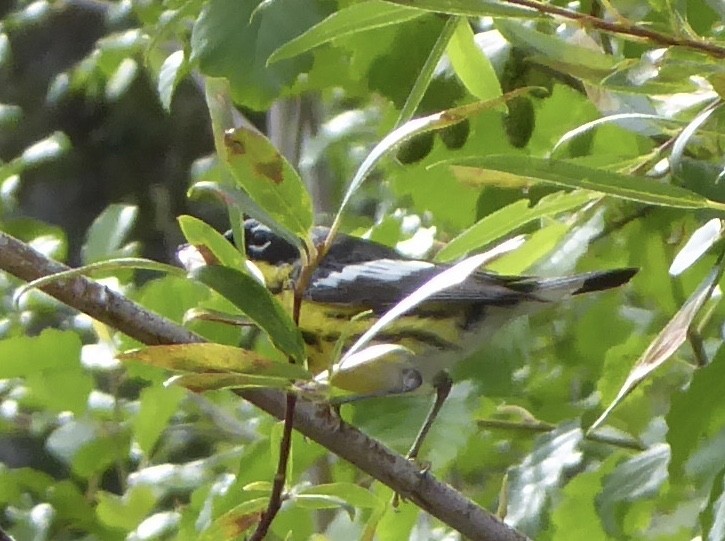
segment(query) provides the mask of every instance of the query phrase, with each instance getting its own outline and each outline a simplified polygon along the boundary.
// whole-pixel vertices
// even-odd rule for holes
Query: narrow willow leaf
[[[208,224],[194,217],[185,215],[177,218],[183,234],[189,244],[196,247],[204,247],[209,250],[216,260],[223,265],[241,270],[245,264],[245,258],[224,236]]]
[[[588,433],[592,432],[601,425],[617,405],[621,403],[631,391],[649,375],[671,357],[686,340],[689,328],[700,309],[712,293],[723,272],[723,268],[721,264],[712,271],[658,335],[645,351],[630,372],[616,397],[597,420],[589,427]]]
[[[715,218],[710,220],[694,232],[685,245],[674,258],[669,270],[670,275],[675,276],[679,275],[701,258],[716,242],[722,238],[725,231],[725,224],[722,219]]]
[[[650,125],[655,122],[666,123],[679,123],[675,120],[658,115],[638,113],[624,113],[622,114],[615,114],[602,117],[586,123],[565,133],[555,144],[549,154],[553,156],[559,149],[578,137],[596,129],[600,126],[615,122],[620,124],[624,121],[654,121],[646,124]]]
[[[294,379],[309,379],[310,375],[305,369],[298,365],[271,360],[264,357],[258,353],[240,348],[214,343],[191,343],[187,344],[178,344],[150,346],[126,352],[117,356],[120,361],[136,360],[149,365],[170,370],[200,374],[206,374],[212,372],[219,372],[218,377],[228,373],[234,374]]]
[[[684,154],[686,146],[695,134],[721,106],[721,102],[716,105],[707,107],[695,117],[677,137],[673,145],[670,160],[671,167],[673,171],[678,172],[681,168],[682,158]]]
[[[393,4],[379,0],[372,0],[352,4],[334,13],[296,38],[286,43],[273,52],[267,60],[268,65],[283,59],[294,57],[338,38],[390,25],[398,24],[421,16],[426,13],[412,7]]]
[[[585,191],[559,192],[544,197],[533,207],[529,206],[530,202],[526,199],[519,200],[485,217],[471,227],[449,242],[436,256],[436,260],[442,262],[454,260],[474,250],[479,249],[501,238],[531,221],[545,217],[552,216],[578,208],[601,196],[595,192]]]
[[[498,172],[509,178],[516,176],[523,182],[541,182],[565,187],[586,189],[629,200],[661,206],[677,208],[709,208],[725,210],[725,204],[711,201],[696,193],[683,188],[644,177],[617,173],[573,163],[569,161],[522,156],[504,155],[492,155],[484,157],[464,158],[447,164],[452,165],[461,165],[480,168],[484,178]],[[469,171],[469,183],[472,178]]]
[[[263,376],[251,374],[203,373],[196,374],[185,374],[175,376],[166,381],[164,385],[182,387],[198,393],[203,391],[229,389],[251,389],[255,388],[276,389],[288,391],[292,391],[295,387],[291,377],[283,377]],[[297,379],[307,379],[305,378],[293,378]]]
[[[206,266],[193,271],[190,276],[213,289],[230,301],[267,333],[275,346],[298,362],[302,362],[306,357],[305,346],[300,332],[291,317],[267,289],[254,278],[240,271],[228,267],[214,266]]]
[[[412,4],[418,9],[438,13],[443,13],[453,15],[460,15],[472,17],[502,17],[535,18],[540,17],[539,13],[534,10],[506,4],[496,0],[417,0]],[[387,0],[391,3],[410,6],[411,0]]]
[[[446,52],[456,73],[466,88],[472,95],[481,100],[496,98],[502,95],[501,87],[495,71],[489,59],[477,45],[475,41],[473,32],[468,21],[465,17],[457,17],[455,31],[448,44]]]

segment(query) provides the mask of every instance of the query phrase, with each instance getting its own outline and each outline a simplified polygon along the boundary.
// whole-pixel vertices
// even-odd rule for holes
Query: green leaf
[[[249,374],[197,373],[199,374],[184,374],[172,377],[165,384],[187,389],[193,392],[201,392],[213,390],[232,389],[248,389],[259,388],[287,390],[291,391],[296,389],[290,377],[261,376]]]
[[[100,491],[96,495],[97,502],[96,513],[99,520],[110,527],[131,531],[151,513],[156,505],[157,499],[152,488],[145,486],[133,486],[122,496]]]
[[[290,356],[298,362],[302,362],[306,357],[304,342],[299,330],[285,308],[273,297],[265,287],[252,277],[234,269],[217,266],[208,266],[197,269],[191,273],[191,277],[205,284],[229,300],[266,332],[278,349]]]
[[[193,28],[191,43],[191,62],[198,62],[202,73],[212,77],[224,77],[229,80],[235,101],[244,106],[257,110],[263,110],[269,107],[282,91],[293,84],[298,75],[311,67],[310,57],[306,56],[279,62],[267,67],[267,60],[271,53],[319,22],[327,15],[326,9],[319,1],[274,0],[251,17],[260,2],[256,0],[210,0],[205,5]]]
[[[495,24],[497,29],[503,34],[505,38],[515,46],[522,46],[531,48],[545,57],[558,63],[565,64],[570,67],[577,66],[585,68],[599,74],[603,77],[615,69],[617,62],[614,57],[596,49],[575,45],[567,41],[564,37],[553,34],[547,34],[537,31],[534,27],[509,19],[497,19]]]
[[[486,246],[534,220],[558,214],[576,209],[599,197],[598,193],[586,191],[576,191],[572,192],[557,192],[543,198],[533,207],[529,206],[530,202],[526,199],[519,200],[485,217],[448,243],[436,256],[436,261],[449,261],[454,260],[475,250]]]
[[[696,262],[718,241],[722,238],[725,231],[725,224],[722,219],[713,218],[696,230],[677,254],[673,260],[668,273],[673,276],[679,275]]]
[[[535,18],[540,15],[536,12],[529,9],[516,6],[508,5],[496,0],[415,0],[414,5],[416,9],[453,15],[461,15],[473,17],[510,17]],[[389,2],[408,6],[411,6],[411,0],[388,0]]]
[[[501,87],[495,71],[489,59],[477,45],[475,41],[473,32],[467,19],[461,16],[458,20],[454,34],[448,44],[446,51],[456,73],[466,88],[472,95],[481,100],[496,98],[502,95]]]
[[[225,159],[236,182],[262,207],[280,224],[301,238],[306,238],[313,222],[313,215],[311,198],[302,180],[294,169],[281,155],[264,135],[252,129],[239,128],[225,132],[224,141],[227,153]]]
[[[123,361],[134,360],[154,366],[176,371],[196,373],[205,373],[212,372],[267,376],[292,379],[310,379],[310,375],[302,366],[274,361],[263,357],[255,352],[236,347],[219,344],[207,343],[191,343],[189,344],[179,344],[151,346],[134,350],[118,355],[118,359]],[[171,402],[175,399],[173,394]]]
[[[159,72],[157,89],[161,103],[166,111],[170,113],[174,91],[179,83],[187,73],[188,67],[183,50],[179,50],[170,54],[164,61]]]
[[[248,500],[217,517],[208,528],[201,533],[198,537],[199,541],[217,541],[223,539],[237,539],[259,521],[261,511],[265,509],[269,498],[263,497]]]
[[[383,502],[373,492],[356,484],[343,482],[333,483],[310,486],[299,490],[297,494],[302,495],[334,496],[355,507],[366,508],[378,508]]]
[[[410,6],[400,6],[379,0],[371,0],[352,4],[334,13],[296,38],[284,44],[269,57],[268,64],[299,55],[323,44],[341,37],[407,21],[421,16],[425,13]]]
[[[245,268],[245,259],[241,252],[234,247],[224,236],[208,224],[194,217],[185,215],[177,218],[182,232],[188,243],[196,247],[205,246],[223,266],[239,269]]]
[[[83,264],[94,263],[108,258],[115,257],[135,224],[138,214],[138,207],[134,205],[111,204],[95,219],[87,231],[86,240],[82,249]]]
[[[696,371],[688,388],[672,397],[671,406],[666,418],[668,429],[666,439],[670,446],[672,456],[669,468],[672,479],[681,479],[685,465],[696,450],[725,427],[725,404],[722,399],[725,376],[725,348],[721,347],[710,364]]]
[[[0,378],[26,377],[32,374],[41,374],[47,370],[60,370],[80,365],[81,341],[77,334],[70,332],[65,332],[52,329],[46,329],[37,337],[17,337],[0,340]]]
[[[706,506],[700,513],[700,523],[702,530],[702,538],[711,541],[725,538],[725,499],[723,495],[725,488],[725,468],[723,468],[715,476]]]
[[[139,410],[132,423],[135,439],[147,457],[151,456],[155,445],[161,435],[166,428],[169,421],[177,410],[186,393],[180,388],[165,388],[157,386],[144,388],[141,393]]]
[[[578,188],[595,191],[624,199],[668,207],[697,209],[704,208],[725,209],[725,205],[711,201],[695,193],[680,187],[659,182],[653,179],[631,175],[626,175],[576,164],[569,161],[510,155],[493,155],[484,157],[466,158],[445,163],[452,165],[458,164],[470,167],[478,167],[484,179],[494,175],[508,176],[519,182],[541,182],[569,188]],[[469,182],[473,176],[468,175]]]

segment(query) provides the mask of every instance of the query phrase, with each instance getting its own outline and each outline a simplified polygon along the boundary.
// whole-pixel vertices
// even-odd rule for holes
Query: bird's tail
[[[591,272],[557,278],[545,279],[539,281],[533,294],[542,300],[553,301],[569,295],[577,295],[585,293],[605,290],[617,287],[627,283],[639,270],[635,268],[624,268],[611,270]]]

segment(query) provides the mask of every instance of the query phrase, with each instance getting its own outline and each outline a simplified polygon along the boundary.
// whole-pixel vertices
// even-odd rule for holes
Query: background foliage
[[[183,237],[174,217],[190,212],[224,229],[225,213],[212,196],[232,178],[245,182],[219,143],[222,128],[250,121],[265,131],[308,185],[318,223],[331,223],[348,183],[373,146],[404,121],[527,87],[537,87],[451,126],[417,135],[389,152],[354,196],[342,229],[397,247],[409,254],[452,260],[518,233],[528,234],[524,247],[491,265],[496,272],[550,275],[627,265],[641,268],[631,285],[513,322],[481,353],[455,370],[456,387],[422,453],[436,474],[535,539],[724,539],[724,513],[723,308],[706,287],[716,282],[723,210],[722,98],[725,87],[725,10],[719,0],[551,3],[537,11],[524,8],[529,2],[422,1],[417,3],[278,0],[46,1],[4,3],[0,39],[0,227],[50,256],[76,264],[141,254],[167,262]],[[0,273],[0,479],[1,525],[18,539],[230,539],[242,534],[239,520],[264,507],[275,465],[281,426],[224,389],[196,395],[163,383],[169,373],[140,363],[119,364],[116,354],[138,344],[32,290],[14,302],[17,280]],[[449,531],[408,503],[394,513],[387,505],[391,492],[312,443],[294,437],[289,500],[273,525],[272,536],[294,538],[439,539]],[[230,301],[198,281],[123,269],[100,278],[139,303],[179,322],[192,307],[233,311]],[[427,404],[426,396],[364,401],[342,409],[345,418],[402,452],[409,446]],[[269,358],[277,353],[264,335],[195,320],[191,328],[219,344],[252,346]],[[635,384],[593,434],[588,430],[627,382]],[[296,198],[288,210],[263,203],[272,215],[297,219],[305,209]],[[590,17],[583,21],[548,17],[560,6]],[[225,91],[239,108],[232,114],[224,105]],[[188,239],[194,226],[188,218],[180,222]],[[658,348],[644,352],[664,328]]]

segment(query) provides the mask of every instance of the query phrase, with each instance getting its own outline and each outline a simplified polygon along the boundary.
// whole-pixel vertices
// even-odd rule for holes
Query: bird
[[[475,270],[463,279],[436,291],[412,309],[398,317],[374,337],[369,347],[353,357],[345,358],[345,351],[388,311],[454,265],[406,257],[391,247],[369,240],[341,233],[336,236],[312,273],[303,292],[298,325],[307,349],[309,370],[315,375],[314,386],[339,389],[346,398],[339,401],[436,390],[436,400],[408,456],[415,457],[425,436],[452,386],[448,371],[459,362],[484,347],[494,333],[507,323],[523,315],[534,313],[572,296],[615,288],[628,282],[637,272],[636,267],[588,272],[560,277],[505,276],[483,270]],[[259,221],[247,218],[244,223],[245,256],[261,271],[270,292],[291,310],[293,293],[302,268],[299,249]],[[318,225],[311,232],[312,242],[319,247],[327,237],[329,229]]]
[[[639,270],[631,267],[589,272],[557,277],[507,276],[476,269],[428,293],[424,300],[399,314],[369,341],[370,345],[349,355],[357,346],[356,342],[389,311],[436,279],[447,277],[455,265],[406,257],[393,248],[364,238],[338,233],[314,268],[302,293],[298,326],[306,347],[308,368],[315,378],[299,387],[308,396],[330,395],[333,405],[373,397],[435,391],[435,400],[407,456],[414,459],[451,389],[450,368],[484,347],[496,331],[520,316],[532,314],[573,296],[615,288],[628,282]],[[244,221],[244,253],[272,295],[291,313],[302,268],[301,250],[259,220],[249,218]],[[329,235],[329,228],[318,226],[310,231],[311,243],[321,247]],[[187,246],[179,250],[179,259],[186,259]],[[224,236],[231,242],[235,241],[230,230]]]

